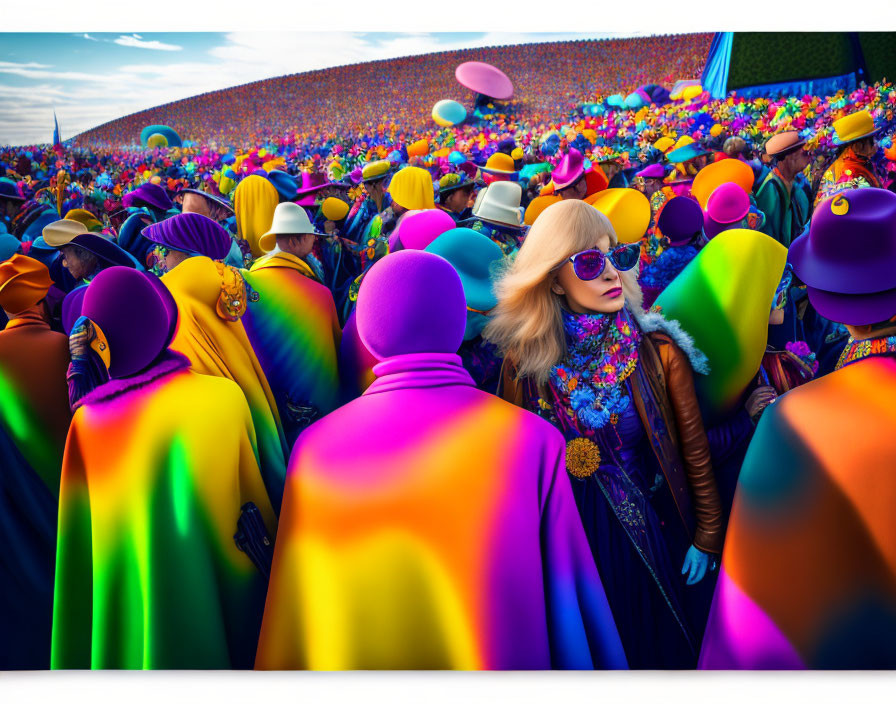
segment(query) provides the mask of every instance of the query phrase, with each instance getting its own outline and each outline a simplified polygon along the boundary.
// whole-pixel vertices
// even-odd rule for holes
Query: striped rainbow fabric
[[[261,510],[272,536],[276,523],[258,468],[252,422],[243,393],[232,381],[181,370],[107,401],[86,404],[75,413],[66,448],[61,487],[52,638],[53,669],[88,668],[163,669],[247,668],[252,665],[267,584],[245,554],[238,550],[233,539],[242,504],[252,500]]]
[[[325,287],[300,273],[298,258],[286,253],[279,253],[256,263],[251,270],[242,272],[246,281],[259,296],[259,300],[249,303],[247,312],[242,319],[246,332],[271,387],[290,447],[298,435],[298,430],[290,415],[289,404],[311,405],[323,416],[339,406],[340,394],[337,355],[341,332],[332,296]]]
[[[896,469],[896,359],[880,357],[862,360],[789,392],[764,413],[744,462],[728,530],[719,581],[702,648],[700,667],[707,669],[779,669],[783,668],[896,669]]]
[[[467,385],[404,389],[401,380],[379,378],[364,396],[335,411],[301,435],[292,457],[256,667],[260,669],[524,669],[625,667],[625,657],[578,516],[565,470],[562,438],[541,419]],[[344,441],[346,427],[361,431],[349,442]]]

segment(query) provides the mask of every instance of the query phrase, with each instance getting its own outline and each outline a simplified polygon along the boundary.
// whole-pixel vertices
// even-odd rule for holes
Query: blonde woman
[[[552,421],[567,437],[567,467],[583,524],[632,668],[694,668],[711,595],[712,579],[694,588],[714,566],[722,544],[721,511],[706,438],[694,390],[692,368],[706,373],[706,360],[678,325],[641,309],[641,294],[634,273],[638,258],[638,244],[620,246],[608,218],[582,201],[570,200],[554,204],[544,211],[530,230],[516,258],[495,286],[499,302],[483,335],[499,347],[505,359],[501,396]]]

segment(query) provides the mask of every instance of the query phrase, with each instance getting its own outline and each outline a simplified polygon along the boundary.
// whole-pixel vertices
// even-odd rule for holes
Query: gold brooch
[[[600,465],[601,458],[599,449],[595,443],[586,438],[579,437],[568,442],[566,448],[566,467],[569,474],[579,479],[586,479],[595,473]]]
[[[831,204],[831,212],[836,215],[846,215],[849,210],[849,202],[844,196],[839,196],[834,198]]]

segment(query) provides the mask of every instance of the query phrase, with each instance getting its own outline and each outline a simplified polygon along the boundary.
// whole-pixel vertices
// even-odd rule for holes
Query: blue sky
[[[54,108],[58,118],[63,139],[118,117],[188,96],[271,77],[334,66],[466,47],[623,36],[619,33],[539,33],[482,32],[478,33],[248,32],[164,33],[55,33],[0,33],[0,144],[31,144],[51,141]]]

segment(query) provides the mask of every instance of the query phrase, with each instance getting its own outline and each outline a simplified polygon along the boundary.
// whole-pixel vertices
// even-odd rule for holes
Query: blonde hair
[[[606,216],[583,201],[569,200],[552,204],[542,212],[527,234],[516,257],[495,285],[498,301],[482,336],[497,346],[505,358],[516,367],[518,378],[529,377],[539,384],[547,381],[552,367],[559,363],[566,354],[566,345],[561,312],[561,297],[550,289],[557,275],[553,269],[577,252],[597,247],[602,237],[608,237],[611,248],[617,245],[617,236]],[[641,309],[642,297],[635,270],[620,273],[626,304],[633,310]]]

